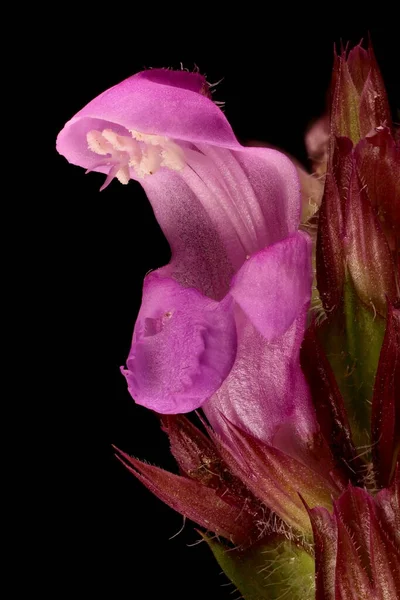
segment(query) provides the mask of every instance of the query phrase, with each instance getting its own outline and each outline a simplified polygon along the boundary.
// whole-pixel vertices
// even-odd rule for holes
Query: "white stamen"
[[[116,134],[113,130],[107,129],[102,132],[103,137],[113,146],[113,148],[119,151],[131,153],[140,153],[140,146],[138,142],[127,136],[123,136]]]
[[[121,183],[125,185],[129,183],[130,177],[129,168],[126,164],[126,166],[124,166],[116,173],[116,177]]]
[[[87,133],[87,140],[89,149],[96,153],[100,155],[104,155],[112,153],[112,147],[108,141],[104,138],[101,132],[94,130]]]
[[[185,165],[184,153],[181,147],[179,147],[176,143],[172,142],[168,142],[165,147],[161,152],[162,160],[161,165],[176,171],[182,170]]]
[[[139,132],[135,130],[130,130],[132,137],[137,140],[143,142],[147,144],[156,146],[157,145],[162,146],[166,144],[169,140],[164,136],[160,136],[152,134],[146,134]]]
[[[140,163],[137,168],[137,171],[140,176],[150,175],[156,172],[161,165],[161,155],[159,149],[155,146],[148,146],[144,151]]]
[[[142,133],[135,130],[130,131],[132,137],[121,135],[109,128],[102,131],[93,130],[87,133],[88,148],[94,153],[104,156],[109,155],[109,160],[105,159],[103,165],[112,165],[103,190],[115,176],[122,184],[128,184],[130,177],[129,167],[133,168],[139,178],[154,174],[159,168],[163,167],[178,171],[185,167],[185,158],[183,149],[176,143],[164,136]]]

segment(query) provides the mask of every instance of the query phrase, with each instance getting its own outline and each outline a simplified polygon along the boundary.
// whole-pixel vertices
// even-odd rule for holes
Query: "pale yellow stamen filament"
[[[130,132],[132,137],[121,135],[109,128],[102,131],[93,130],[87,133],[88,148],[98,155],[111,157],[109,164],[121,166],[114,175],[122,184],[128,184],[130,177],[129,169],[133,168],[138,178],[154,174],[161,166],[177,171],[183,169],[185,165],[184,152],[180,146],[166,137],[150,134],[145,134],[134,130]],[[106,160],[103,164],[107,164]]]

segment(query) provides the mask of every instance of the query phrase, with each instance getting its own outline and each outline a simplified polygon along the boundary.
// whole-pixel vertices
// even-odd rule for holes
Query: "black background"
[[[103,179],[99,174],[84,175],[84,171],[69,164],[54,151],[55,137],[66,121],[97,94],[144,67],[199,67],[211,83],[222,79],[214,98],[226,101],[225,113],[240,140],[260,139],[285,149],[307,164],[303,138],[308,123],[323,112],[332,63],[334,42],[351,40],[355,44],[370,31],[394,110],[399,105],[398,80],[398,53],[393,29],[377,26],[373,18],[367,23],[333,25],[326,16],[304,14],[290,26],[282,16],[261,17],[254,8],[232,25],[231,17],[216,22],[213,13],[191,16],[181,9],[161,15],[156,6],[146,5],[140,12],[115,3],[106,10],[96,7],[96,19],[67,8],[53,17],[53,25],[47,33],[40,61],[45,68],[48,88],[44,110],[47,183],[32,213],[41,225],[34,237],[35,255],[31,265],[35,283],[33,295],[42,296],[36,334],[40,337],[42,317],[50,326],[50,335],[42,361],[46,365],[51,401],[45,407],[45,448],[39,459],[47,465],[46,477],[50,491],[43,503],[45,520],[51,524],[46,556],[35,574],[41,590],[47,589],[55,598],[65,595],[125,599],[154,598],[236,598],[223,575],[204,544],[188,547],[200,538],[189,521],[180,535],[169,540],[182,527],[182,518],[155,498],[118,463],[112,453],[111,443],[138,457],[175,471],[165,437],[152,413],[135,405],[118,370],[128,355],[135,318],[140,304],[142,280],[147,271],[167,263],[170,252],[140,186],[133,182],[124,187],[115,181],[102,194],[98,191]]]

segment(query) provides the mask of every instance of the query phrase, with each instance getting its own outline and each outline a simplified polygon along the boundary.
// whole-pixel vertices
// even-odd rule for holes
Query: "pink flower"
[[[283,154],[271,149],[242,147],[237,141],[223,113],[211,100],[207,83],[202,75],[181,71],[151,70],[138,73],[97,97],[71,119],[58,136],[57,149],[71,162],[87,169],[108,174],[103,189],[115,178],[126,184],[130,179],[138,180],[146,191],[157,218],[171,246],[172,258],[169,264],[147,276],[144,283],[143,298],[124,375],[135,401],[161,413],[185,412],[203,406],[210,421],[220,431],[226,429],[219,415],[222,411],[230,420],[262,438],[270,441],[281,426],[314,431],[314,415],[299,364],[299,350],[311,288],[310,242],[307,236],[297,231],[301,208],[299,184],[294,166]]]
[[[141,182],[173,251],[170,263],[145,277],[142,302],[124,375],[134,400],[158,412],[180,471],[178,475],[140,461],[116,449],[117,458],[150,490],[179,513],[236,545],[232,547],[204,535],[216,558],[244,598],[296,595],[319,600],[388,600],[400,596],[399,446],[400,396],[399,210],[399,150],[396,134],[392,132],[384,86],[372,52],[359,46],[335,59],[328,134],[326,121],[320,121],[307,138],[321,176],[326,172],[325,187],[317,222],[315,315],[303,336],[311,288],[310,238],[298,231],[301,201],[295,166],[284,156],[273,149],[241,147],[224,116],[212,102],[206,80],[198,74],[160,70],[139,73],[97,97],[68,123],[58,137],[58,148],[71,162],[108,175],[102,190],[115,178],[125,184],[132,178]],[[181,413],[202,407],[212,427],[202,419],[202,431]],[[314,195],[308,176],[299,170],[304,192]]]

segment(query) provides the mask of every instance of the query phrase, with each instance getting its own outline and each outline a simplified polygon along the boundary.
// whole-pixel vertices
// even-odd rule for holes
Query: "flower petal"
[[[236,328],[230,300],[218,303],[203,296],[196,290],[183,287],[172,279],[162,277],[155,271],[145,279],[142,304],[135,327],[131,350],[127,362],[128,369],[122,371],[127,379],[129,390],[136,402],[161,413],[178,413],[187,412],[197,408],[218,389],[229,372],[234,361],[236,350]]]
[[[302,232],[298,232],[280,242],[269,246],[251,257],[241,268],[233,280],[230,293],[246,314],[252,323],[267,341],[272,341],[285,333],[305,307],[309,304],[311,296],[312,273],[311,258],[311,241],[308,235]]]
[[[209,99],[208,84],[201,74],[163,69],[151,69],[134,75],[105,91],[90,102],[67,123],[58,137],[57,144],[58,151],[74,164],[86,167],[83,163],[87,158],[85,133],[93,129],[107,129],[112,123],[124,129],[117,132],[126,135],[130,130],[182,140],[212,143],[228,147],[237,146],[237,142],[230,126],[220,109]],[[93,120],[97,120],[97,126],[93,126]]]
[[[172,252],[172,262],[168,274],[185,285],[191,285],[210,297],[220,299],[227,293],[232,276],[243,264],[247,256],[283,239],[297,229],[300,216],[300,189],[295,167],[285,156],[274,150],[263,148],[245,148],[235,151],[215,147],[211,148],[201,147],[202,151],[187,151],[188,163],[182,171],[161,170],[141,182],[153,207],[157,219],[170,244]]]
[[[221,418],[221,413],[231,422],[266,443],[271,443],[290,453],[287,443],[295,445],[299,439],[305,446],[318,428],[307,385],[301,370],[299,360],[299,349],[304,333],[305,311],[298,317],[284,334],[272,342],[267,342],[238,306],[237,309],[238,344],[236,359],[231,371],[218,391],[203,406],[204,412],[215,430],[229,440],[229,433],[224,422]],[[284,426],[289,435],[282,436]],[[278,440],[281,436],[283,447]],[[298,454],[294,449],[293,454]]]
[[[217,227],[219,220],[215,224],[215,214],[219,212],[217,206],[212,213],[205,200],[190,189],[178,173],[161,170],[145,181],[145,190],[154,210],[156,218],[171,246],[172,256],[171,263],[162,269],[165,275],[173,278],[185,287],[194,287],[208,297],[219,300],[225,296],[231,279],[235,271],[232,263],[235,257],[236,234],[226,221],[225,232],[220,232]],[[241,259],[243,252],[239,245],[238,252]],[[209,194],[211,204],[214,200],[214,196]]]
[[[272,243],[282,240],[298,228],[301,207],[299,182],[295,168],[289,159],[275,150],[264,148],[245,148],[240,145],[223,113],[210,99],[206,80],[200,74],[156,69],[136,74],[98,96],[71,119],[57,137],[57,150],[71,162],[91,170],[108,173],[112,159],[122,163],[124,177],[139,178],[152,204],[156,216],[171,246],[173,256],[170,275],[186,286],[192,286],[214,299],[221,299],[227,293],[232,275],[240,268],[246,257]],[[155,169],[147,169],[147,176],[134,166],[128,167],[129,152],[123,152],[131,138],[131,131],[136,144],[145,144],[144,155],[158,143],[179,153],[179,169],[169,168],[170,162],[163,160]],[[99,156],[88,147],[87,135],[102,135],[95,132],[105,132],[116,158],[110,157],[99,162]],[[123,147],[114,140],[124,140]]]

